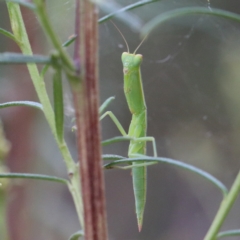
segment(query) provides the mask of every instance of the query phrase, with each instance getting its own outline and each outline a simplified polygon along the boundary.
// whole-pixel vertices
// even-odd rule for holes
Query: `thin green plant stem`
[[[217,235],[223,223],[232,207],[235,201],[239,194],[240,190],[240,170],[229,192],[225,198],[224,198],[216,215],[204,239],[205,240],[215,240],[217,237]]]
[[[53,110],[48,96],[43,78],[39,74],[36,64],[27,64],[28,69],[36,91],[41,104],[42,104],[44,114],[60,150],[68,170],[69,176],[71,176],[71,186],[69,189],[73,197],[79,220],[82,226],[83,224],[83,216],[81,195],[78,187],[79,185],[77,181],[79,179],[77,170],[76,165],[73,160],[65,141],[60,142],[57,137],[56,129],[55,124],[55,118]],[[15,37],[19,44],[19,46],[23,54],[32,55],[32,51],[31,47],[26,30],[22,17],[19,5],[11,2],[7,2],[7,6],[9,13],[12,30]]]
[[[15,37],[19,42],[19,46],[23,54],[32,55],[32,51],[30,43],[27,34],[20,10],[19,5],[15,3],[7,2],[8,11],[9,11],[10,20],[13,32]],[[51,104],[46,91],[45,84],[43,80],[44,79],[39,76],[39,73],[36,64],[27,64],[28,69],[32,80],[36,91],[42,105],[43,109],[43,111],[46,117],[50,127],[54,135],[55,137],[56,135],[55,125],[54,122],[54,114],[52,109]]]
[[[78,165],[76,165],[75,172],[74,171],[71,175],[70,173],[69,175],[71,182],[71,184],[68,184],[68,188],[69,190],[72,195],[74,203],[77,213],[79,220],[80,223],[82,228],[84,227],[83,210],[83,206],[81,192],[80,180],[79,169]]]
[[[43,78],[40,77],[36,64],[27,64],[28,69],[36,91],[43,108],[43,111],[46,118],[62,153],[67,166],[69,171],[73,172],[75,165],[73,161],[69,151],[65,148],[66,143],[59,144],[57,136],[55,125],[55,119],[53,110],[48,96]],[[20,42],[19,46],[23,54],[32,55],[32,51],[30,43],[27,34],[20,10],[19,5],[15,3],[7,2],[8,9],[13,32],[16,39]]]
[[[36,9],[39,19],[46,34],[50,39],[55,48],[58,52],[62,60],[63,64],[69,71],[75,71],[73,63],[62,46],[62,44],[57,36],[54,31],[50,23],[50,21],[46,12],[46,9],[42,0],[34,0],[34,2],[36,5]]]
[[[8,230],[6,218],[7,214],[8,198],[8,194],[7,187],[5,188],[2,187],[0,182],[0,239],[9,240],[10,240]]]
[[[0,239],[9,240],[10,240],[9,231],[8,225],[6,220],[7,214],[8,204],[9,186],[10,186],[9,182],[11,182],[7,179],[1,180],[0,178]],[[7,172],[9,170],[8,169],[4,164],[4,160],[7,155],[8,151],[7,151],[5,155],[4,153],[1,159],[0,157],[0,172],[3,173]],[[1,133],[2,130],[0,125],[0,143],[1,141],[3,142],[7,141],[4,137],[3,132]],[[0,144],[1,145],[5,143]]]

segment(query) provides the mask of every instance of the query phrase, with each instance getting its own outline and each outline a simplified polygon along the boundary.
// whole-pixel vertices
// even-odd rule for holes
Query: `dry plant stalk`
[[[79,158],[80,170],[81,186],[84,208],[84,231],[86,240],[107,240],[107,234],[104,186],[101,155],[99,117],[98,110],[99,106],[98,101],[99,97],[98,88],[98,16],[95,5],[88,0],[76,0],[76,31],[77,39],[75,47],[75,52],[74,61],[77,69],[76,73],[77,77],[77,81],[72,82],[72,90],[76,114],[77,138],[78,154]]]

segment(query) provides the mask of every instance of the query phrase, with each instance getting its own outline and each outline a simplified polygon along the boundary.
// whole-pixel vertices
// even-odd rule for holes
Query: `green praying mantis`
[[[130,143],[128,151],[128,157],[131,158],[138,157],[146,154],[146,142],[148,141],[152,142],[153,148],[154,157],[157,157],[157,151],[156,146],[155,139],[146,135],[147,133],[147,109],[143,89],[140,67],[143,58],[141,54],[136,54],[136,52],[145,39],[145,37],[136,49],[133,54],[130,53],[128,45],[124,37],[118,28],[114,25],[117,29],[123,38],[126,44],[128,52],[123,52],[122,57],[124,80],[124,91],[128,106],[130,111],[132,115],[132,119],[129,127],[128,134],[124,129],[114,114],[110,111],[105,112],[100,118],[101,121],[107,114],[112,120],[115,124],[123,137],[130,137]],[[139,231],[141,231],[143,221],[143,217],[146,200],[146,192],[147,188],[146,183],[146,165],[150,165],[143,162],[144,163],[133,163],[131,167],[132,169],[132,173],[133,185],[135,201],[135,208],[137,219]]]

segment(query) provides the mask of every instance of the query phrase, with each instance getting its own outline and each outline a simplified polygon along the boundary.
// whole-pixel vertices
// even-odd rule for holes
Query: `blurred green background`
[[[230,187],[240,167],[240,96],[239,92],[240,86],[240,25],[233,22],[210,16],[196,15],[169,21],[151,33],[138,52],[143,54],[142,75],[145,95],[148,108],[148,135],[156,138],[159,156],[177,159],[208,171]],[[139,239],[164,240],[202,240],[219,206],[222,196],[218,189],[197,175],[163,164],[148,167],[148,192],[144,223],[142,232],[138,233],[134,209],[134,203],[130,171],[114,170],[106,170],[105,175],[108,218],[109,240],[135,240]],[[34,181],[14,181],[7,194],[8,206],[6,223],[10,230],[10,240],[65,240],[74,232],[78,230],[79,226],[72,200],[67,188],[58,184]],[[49,174],[66,177],[66,170],[49,128],[41,112],[22,107],[0,110],[0,117],[3,122],[7,138],[13,147],[5,163],[12,172],[27,172]],[[99,25],[99,59],[101,102],[111,96],[117,97],[108,109],[113,111],[127,130],[131,117],[123,93],[122,66],[120,56],[126,49],[122,38],[110,22]],[[26,66],[0,66],[0,102],[19,100],[37,100]],[[74,0],[46,1],[51,20],[63,43],[74,32]],[[164,0],[130,11],[145,23],[157,15],[172,9],[189,6],[209,7],[207,0],[184,1]],[[35,54],[48,54],[52,48],[42,31],[35,16],[28,9],[22,9],[32,46]],[[76,160],[75,137],[71,130],[72,122],[71,99],[66,82],[66,137],[73,155]],[[114,20],[126,38],[132,52],[140,42],[139,34],[117,20]],[[236,0],[210,0],[210,7],[240,13],[240,2]],[[224,225],[225,230],[239,228],[240,212],[238,199]],[[105,119],[101,122],[103,140],[120,134],[110,119]],[[102,149],[104,153],[120,154],[126,156],[128,143],[119,143]],[[14,42],[0,35],[0,52],[19,51]],[[0,26],[10,31],[9,20],[5,3],[0,2]],[[45,80],[51,95],[51,70]],[[117,1],[124,6],[136,1]],[[153,154],[149,143],[149,154]],[[68,51],[72,53],[71,46]]]

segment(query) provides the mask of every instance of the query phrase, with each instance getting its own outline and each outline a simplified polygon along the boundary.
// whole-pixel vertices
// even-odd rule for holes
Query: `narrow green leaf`
[[[233,229],[235,230],[231,230],[220,232],[217,236],[218,239],[226,237],[239,236],[240,236],[240,229]]]
[[[122,136],[118,136],[116,137],[115,137],[105,140],[101,142],[102,146],[106,146],[110,144],[119,142],[124,141],[129,141],[135,139],[131,137],[126,136],[128,137]]]
[[[56,70],[53,77],[53,87],[54,103],[55,121],[56,129],[58,138],[62,143],[63,139],[64,120],[64,112],[63,93],[62,87],[61,68],[57,69]]]
[[[63,183],[68,185],[68,180],[64,179],[65,178],[60,178],[53,176],[38,174],[21,173],[0,173],[0,178],[12,178],[27,179],[31,179],[40,180],[56,182]]]
[[[211,8],[211,10],[207,8],[203,7],[185,7],[187,8],[182,8],[166,12],[161,14],[154,18],[150,21],[142,28],[141,33],[142,36],[148,35],[153,29],[167,21],[170,20],[183,16],[190,15],[202,14],[209,15],[217,16],[231,20],[238,22],[240,22],[240,16],[239,14],[231,13],[231,12],[218,9]]]
[[[103,112],[108,106],[115,98],[116,97],[111,96],[113,97],[110,97],[104,101],[102,105],[100,106],[99,111],[100,116]]]
[[[146,1],[142,0],[144,1],[139,1],[133,4],[131,4],[127,6],[113,12],[103,17],[98,20],[98,23],[102,23],[114,17],[114,16],[118,16],[120,14],[130,10],[134,9],[138,7],[143,6],[147,4],[152,3],[159,1],[162,1],[160,0],[144,0]]]
[[[17,41],[14,35],[6,30],[1,28],[0,29],[0,33],[13,40],[16,42],[17,42]]]
[[[74,35],[70,37],[67,41],[62,44],[63,47],[68,47],[70,45],[76,40],[77,36],[78,35]]]
[[[34,4],[23,0],[5,0],[8,2],[18,3],[19,4],[32,10],[35,10],[36,8]]]
[[[80,236],[81,237],[84,236],[84,232],[81,230],[77,232],[70,236],[69,240],[78,240]]]
[[[51,65],[49,64],[45,64],[47,65],[44,65],[40,73],[40,76],[43,77],[44,77],[44,76]]]
[[[135,162],[141,162],[142,164],[142,161],[149,162],[156,162],[154,161],[166,163],[172,165],[178,166],[179,167],[190,171],[198,174],[208,180],[220,189],[224,197],[226,197],[228,192],[228,191],[225,185],[213,176],[207,172],[189,164],[176,160],[168,158],[160,157],[152,157],[144,156],[146,157],[136,158],[128,158],[114,161],[103,166],[106,168],[111,168],[115,165],[127,163],[129,164]]]
[[[110,160],[108,161],[116,160],[125,159],[125,157],[118,155],[104,154],[103,156],[102,154],[102,159],[105,160]]]
[[[134,14],[126,12],[127,11],[121,11],[121,14],[117,14],[115,15],[116,17],[117,18],[124,23],[125,23],[129,26],[136,31],[139,31],[142,26],[142,22],[141,19],[134,15]],[[116,13],[120,10],[118,9],[122,9],[120,5],[115,2],[97,0],[93,0],[99,7],[100,8],[105,12],[112,14],[113,12]]]
[[[45,31],[45,34],[48,36],[52,43],[59,56],[59,57],[62,61],[62,67],[68,72],[75,72],[75,68],[74,64],[72,60],[63,47],[58,36],[57,36],[49,19],[49,16],[46,10],[45,4],[44,1],[40,0],[34,0],[33,2],[35,3],[36,7],[36,13],[40,22],[42,26]],[[69,73],[68,77],[70,75]]]
[[[9,64],[19,64],[34,63],[38,63],[42,64],[51,63],[51,58],[47,56],[39,55],[24,55],[20,53],[16,53],[6,52],[1,54],[0,55],[0,63]]]
[[[3,108],[11,107],[20,106],[26,106],[36,108],[40,110],[43,110],[42,104],[38,103],[39,102],[27,101],[13,101],[11,102],[7,102],[0,104],[0,109]]]

